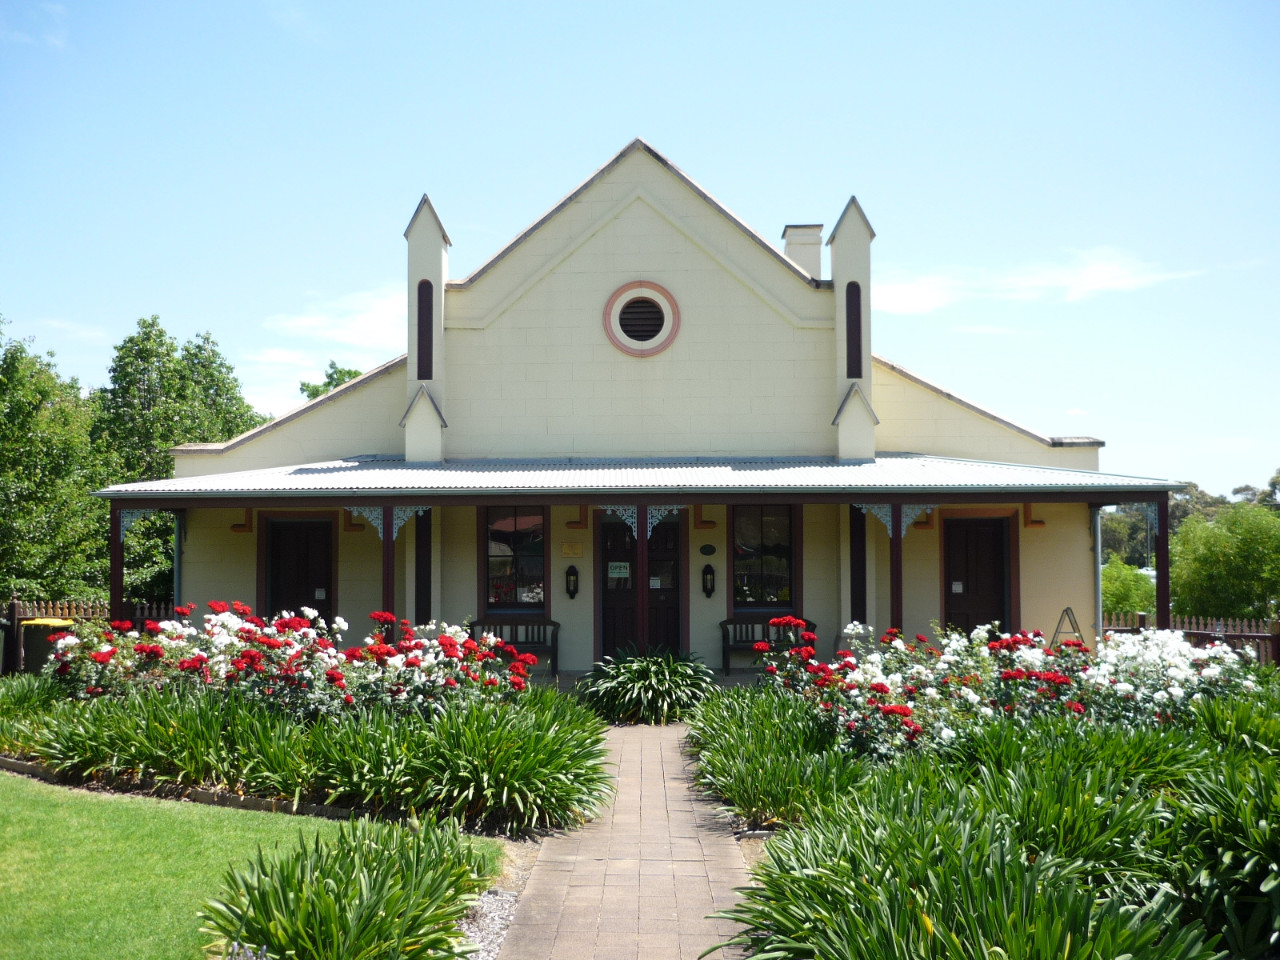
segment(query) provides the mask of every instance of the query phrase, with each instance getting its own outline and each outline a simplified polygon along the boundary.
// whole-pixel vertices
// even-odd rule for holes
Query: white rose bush
[[[788,644],[757,643],[767,682],[811,701],[836,724],[844,750],[887,758],[907,750],[934,749],[947,745],[960,735],[992,722],[1021,721],[1046,714],[1145,725],[1179,720],[1197,700],[1247,691],[1257,686],[1251,677],[1252,651],[1238,651],[1221,642],[1195,648],[1179,631],[1145,630],[1139,634],[1106,634],[1093,650],[1074,638],[1051,644],[1039,630],[1002,634],[995,625],[982,625],[968,635],[953,629],[939,631],[934,639],[919,635],[909,641],[896,629],[887,630],[867,653],[839,649],[833,662],[820,660],[802,619],[783,617],[770,622],[790,635]],[[855,622],[844,629],[845,637],[866,636],[867,628]]]

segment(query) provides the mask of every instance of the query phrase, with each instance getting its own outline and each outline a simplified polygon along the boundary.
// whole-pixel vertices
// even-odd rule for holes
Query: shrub
[[[1220,761],[1192,779],[1183,802],[1179,839],[1169,853],[1184,869],[1184,891],[1198,907],[1208,929],[1223,931],[1225,944],[1235,958],[1254,958],[1268,953],[1280,940],[1280,766],[1275,759],[1242,751],[1225,754]]]
[[[1103,609],[1105,613],[1127,613],[1150,612],[1156,609],[1156,594],[1154,581],[1138,568],[1125,563],[1118,554],[1113,554],[1102,568],[1100,574]]]
[[[213,946],[225,956],[236,948],[265,949],[267,957],[303,960],[338,960],[409,955],[431,958],[461,957],[468,951],[456,926],[476,893],[485,885],[479,874],[482,862],[454,827],[408,829],[361,819],[341,829],[335,842],[301,840],[296,849],[264,853],[261,849],[247,867],[228,869],[225,894],[206,903],[201,913],[202,931],[215,937]]]
[[[579,682],[578,691],[583,700],[608,722],[662,724],[682,720],[715,686],[713,672],[704,664],[692,658],[664,654],[626,657],[617,660],[607,657]]]
[[[1050,855],[1027,857],[1003,814],[975,809],[956,786],[904,788],[899,781],[876,802],[851,804],[815,818],[803,829],[788,831],[773,839],[739,905],[719,915],[744,926],[732,942],[770,960],[810,960],[814,957],[881,958],[1088,958],[1134,955],[1149,960],[1209,960],[1215,956],[1198,921],[1180,927],[1178,899],[1167,889],[1157,890],[1149,901],[1132,907],[1119,899],[1099,899],[1081,862]]]
[[[832,729],[807,703],[782,691],[765,687],[739,687],[713,692],[691,716],[689,743],[698,755],[700,783],[723,799],[734,813],[752,828],[799,821],[806,813],[852,791],[864,777],[864,771],[846,755],[834,752],[835,738]]]
[[[587,820],[610,794],[612,781],[605,767],[606,752],[603,727],[595,716],[561,695],[538,698],[528,704],[485,701],[460,702],[449,706],[432,724],[420,754],[414,761],[412,780],[419,786],[405,797],[411,807],[458,819],[467,827],[507,835],[525,834],[540,828],[567,828]]]
[[[124,778],[220,788],[267,798],[318,801],[397,812],[417,811],[438,818],[457,817],[473,827],[510,834],[577,825],[610,793],[611,781],[605,770],[604,728],[597,717],[571,697],[552,691],[533,692],[519,700],[463,699],[449,704],[439,716],[399,715],[391,707],[375,706],[310,721],[298,720],[269,704],[221,691],[163,689],[89,701],[62,701],[20,729],[26,751],[56,770],[91,778]]]
[[[24,749],[24,723],[53,707],[62,697],[62,691],[45,676],[31,674],[16,674],[0,678],[0,752],[21,753]]]

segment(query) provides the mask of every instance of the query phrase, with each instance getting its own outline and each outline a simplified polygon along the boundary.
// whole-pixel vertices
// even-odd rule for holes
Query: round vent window
[[[670,293],[659,285],[643,281],[637,281],[620,287],[610,298],[605,308],[603,320],[606,334],[615,347],[632,356],[649,356],[665,350],[673,340],[679,328],[680,318],[678,307]]]
[[[619,317],[619,326],[630,339],[643,342],[651,341],[661,332],[665,319],[661,307],[652,300],[645,297],[639,297],[629,301],[622,307]]]

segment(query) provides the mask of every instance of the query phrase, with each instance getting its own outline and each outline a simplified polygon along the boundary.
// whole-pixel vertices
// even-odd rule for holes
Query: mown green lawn
[[[228,864],[245,862],[259,846],[295,845],[300,831],[308,837],[335,834],[338,824],[318,819],[252,812],[138,797],[93,793],[50,785],[0,771],[0,960],[81,960],[89,956],[118,960],[199,960],[207,938],[199,934],[196,914],[204,899],[218,895]]]

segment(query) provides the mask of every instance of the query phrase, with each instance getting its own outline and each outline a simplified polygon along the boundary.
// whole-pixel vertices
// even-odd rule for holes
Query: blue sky
[[[544,4],[382,2],[46,3],[0,0],[0,306],[10,336],[26,337],[86,386],[104,384],[113,347],[151,313],[179,340],[210,330],[260,410],[280,415],[299,403],[298,380],[318,380],[329,358],[365,370],[404,351],[404,226],[427,191],[452,238],[451,275],[464,277],[636,136],[643,137],[773,243],[786,223],[832,223],[855,193],[878,232],[873,251],[874,351],[1038,433],[1104,438],[1103,470],[1195,481],[1213,493],[1265,482],[1280,464],[1280,270],[1280,3],[1258,3]]]

